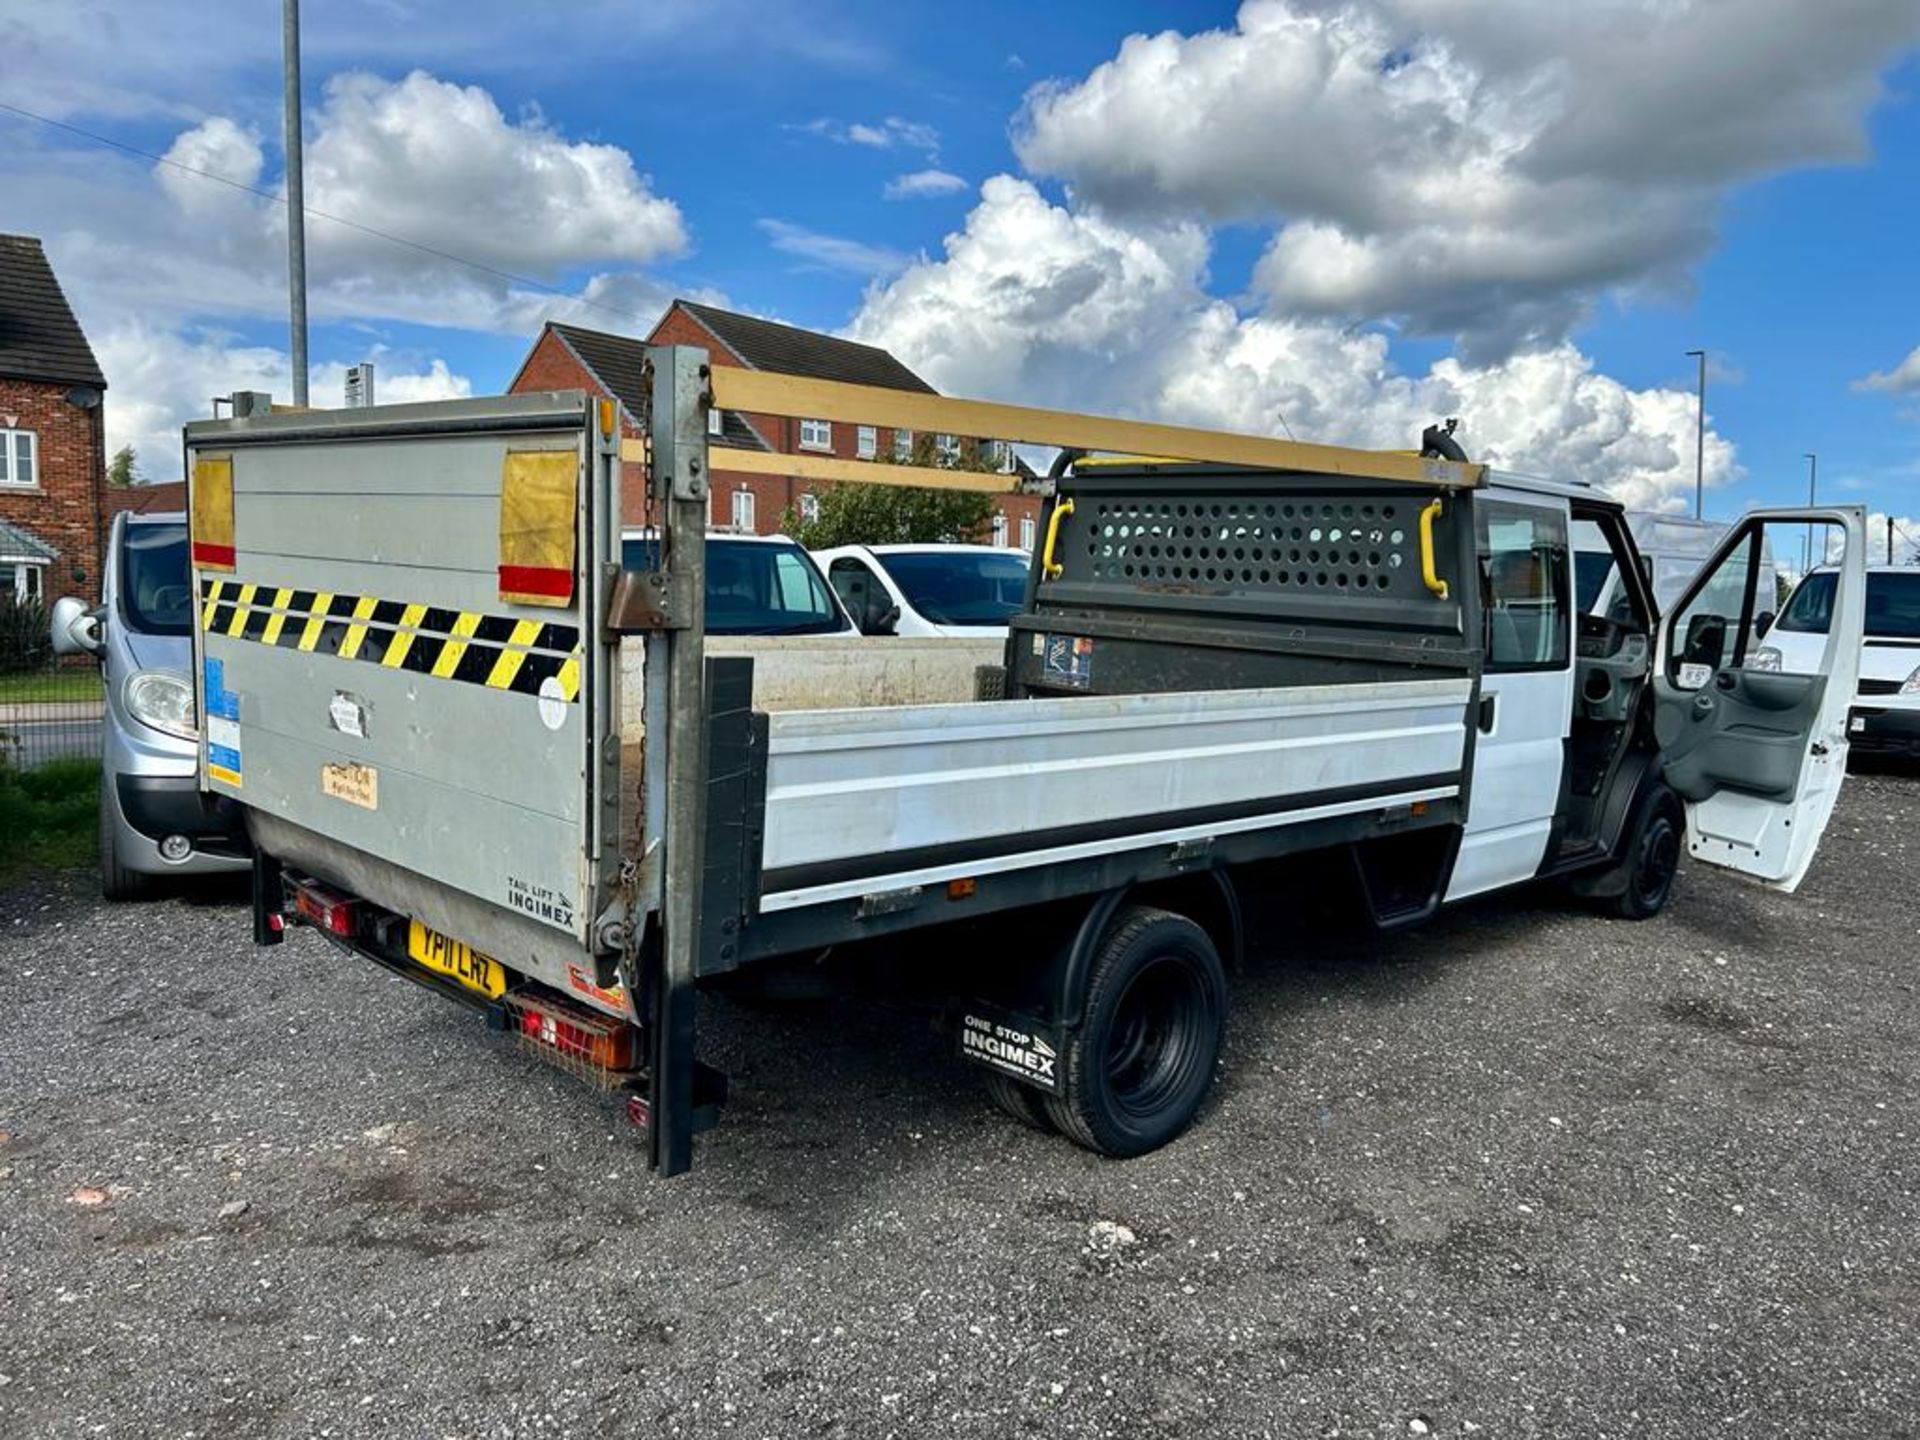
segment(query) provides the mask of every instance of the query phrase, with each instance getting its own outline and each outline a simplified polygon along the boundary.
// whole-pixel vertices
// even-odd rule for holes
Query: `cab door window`
[[[1483,605],[1485,670],[1491,674],[1566,668],[1569,649],[1569,555],[1565,517],[1547,508],[1484,500],[1477,507],[1477,547]]]

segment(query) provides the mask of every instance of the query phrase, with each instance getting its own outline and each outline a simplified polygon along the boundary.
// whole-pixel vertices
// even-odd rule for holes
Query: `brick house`
[[[648,344],[685,344],[706,347],[716,364],[931,394],[934,389],[884,349],[684,300],[675,300],[644,341],[548,321],[509,387],[509,393],[580,388],[621,402],[624,434],[637,437],[644,409],[642,365]],[[726,411],[710,418],[711,523],[715,528],[762,534],[775,533],[787,511],[807,514],[813,483],[801,478],[728,471],[723,451],[728,448],[749,448],[781,454],[829,454],[845,458],[892,459],[972,446],[972,440],[949,436],[922,437],[890,429]],[[1041,501],[1031,494],[996,495],[992,542],[1032,549]],[[644,524],[644,478],[629,464],[623,487],[623,524]]]
[[[0,234],[0,596],[48,600],[63,593],[99,596],[101,496],[106,476],[102,404],[106,381],[37,238]]]

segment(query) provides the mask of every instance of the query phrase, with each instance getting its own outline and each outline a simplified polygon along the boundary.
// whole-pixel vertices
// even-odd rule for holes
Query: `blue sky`
[[[1823,494],[1920,517],[1920,359],[1920,279],[1909,258],[1920,209],[1920,16],[1906,0],[1864,0],[1843,31],[1796,0],[1596,1],[1575,14],[1548,0],[1205,4],[914,5],[601,0],[552,12],[485,0],[343,0],[306,6],[310,203],[554,287],[566,302],[312,220],[319,400],[343,364],[373,353],[397,395],[493,391],[506,383],[544,314],[637,332],[675,292],[882,342],[950,390],[1378,444],[1405,444],[1435,412],[1458,409],[1470,449],[1504,463],[1606,483],[1638,504],[1691,504],[1693,348],[1712,350],[1709,514],[1804,496],[1807,450],[1820,452]],[[285,382],[279,227],[271,205],[0,111],[1,227],[42,234],[110,373],[109,426],[171,474],[169,434],[216,390]],[[0,0],[0,41],[27,61],[0,80],[0,101],[272,190],[280,184],[277,5],[244,22],[175,0],[82,0],[55,8]],[[889,185],[916,174],[919,194],[889,199]]]

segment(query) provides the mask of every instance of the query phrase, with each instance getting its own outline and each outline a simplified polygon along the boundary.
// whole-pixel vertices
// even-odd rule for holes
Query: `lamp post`
[[[308,403],[308,351],[300,65],[299,0],[283,0],[284,138],[287,196],[290,357],[294,403],[304,408]]]
[[[1817,473],[1817,455],[1813,452],[1804,452],[1804,456],[1809,462],[1809,477],[1808,505],[1811,509],[1816,503]],[[1811,571],[1812,563],[1811,552],[1813,528],[1810,524],[1807,530],[1803,560],[1803,574]]]
[[[1696,427],[1696,501],[1694,518],[1699,519],[1703,517],[1704,486],[1704,435],[1706,380],[1706,350],[1695,349],[1685,353],[1698,361],[1698,381]]]

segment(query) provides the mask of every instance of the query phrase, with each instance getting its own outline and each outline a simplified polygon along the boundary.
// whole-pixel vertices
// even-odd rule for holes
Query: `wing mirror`
[[[1754,625],[1756,638],[1764,638],[1772,627],[1776,618],[1774,612],[1762,612],[1755,618]]]
[[[55,653],[61,655],[87,654],[98,656],[104,648],[103,629],[104,613],[99,609],[89,609],[83,600],[69,596],[57,600],[52,608],[50,620],[51,639]]]
[[[1717,670],[1724,654],[1727,625],[1725,617],[1712,614],[1697,614],[1690,618],[1686,632],[1683,656],[1684,663],[1702,665]]]
[[[875,636],[890,636],[895,634],[901,613],[899,606],[884,603],[884,597],[876,597],[868,605],[861,628],[864,634]]]

